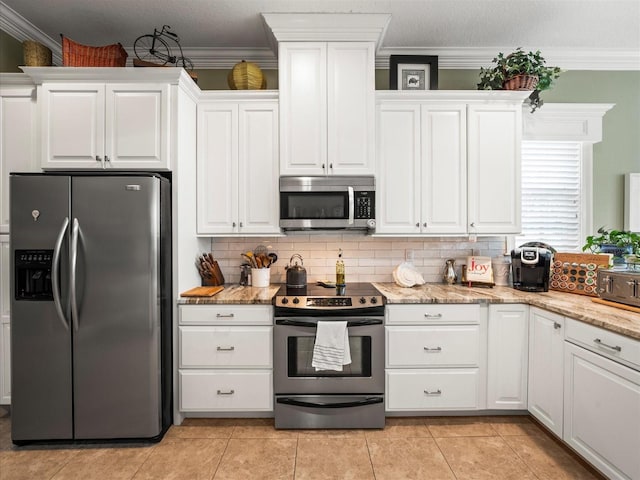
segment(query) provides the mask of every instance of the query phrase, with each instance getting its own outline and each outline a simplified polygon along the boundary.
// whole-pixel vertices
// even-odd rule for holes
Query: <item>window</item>
[[[545,242],[557,250],[565,252],[580,252],[587,232],[590,231],[591,145],[579,142],[522,141],[522,234],[515,237],[515,247],[531,241]]]

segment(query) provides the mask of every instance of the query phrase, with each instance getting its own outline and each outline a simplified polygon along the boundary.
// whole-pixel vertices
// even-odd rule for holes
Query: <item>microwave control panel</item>
[[[375,192],[367,191],[362,191],[358,192],[355,192],[355,210],[354,215],[356,219],[370,219],[375,218],[375,210],[374,206],[375,198]]]

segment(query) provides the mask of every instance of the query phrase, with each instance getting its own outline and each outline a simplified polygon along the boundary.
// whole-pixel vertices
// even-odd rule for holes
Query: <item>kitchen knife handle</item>
[[[58,317],[66,330],[69,331],[69,323],[65,316],[62,306],[61,297],[61,293],[59,281],[59,273],[61,249],[63,240],[69,224],[69,218],[65,216],[63,223],[56,240],[53,253],[51,278],[52,282],[52,290],[55,309]]]
[[[79,223],[77,218],[74,218],[71,233],[70,260],[69,285],[71,308],[71,314],[74,330],[78,332],[78,312],[77,297],[76,284],[77,262],[79,227]]]

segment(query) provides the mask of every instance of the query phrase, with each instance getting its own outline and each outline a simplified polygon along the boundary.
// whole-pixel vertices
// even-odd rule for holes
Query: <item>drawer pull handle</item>
[[[438,353],[442,351],[442,347],[433,347],[433,348],[424,346],[424,351],[429,352]]]
[[[425,394],[431,396],[438,396],[442,394],[442,391],[439,389],[434,391],[424,390],[424,392]]]
[[[602,340],[598,338],[596,338],[593,342],[600,346],[605,347],[618,352],[621,352],[622,348],[623,347],[617,346],[612,346],[602,342]]]
[[[223,314],[217,313],[216,316],[218,318],[234,318],[234,314],[233,313],[227,314]]]
[[[234,351],[235,349],[235,347],[233,346],[225,347],[221,346],[217,346],[216,350],[219,351]]]
[[[435,319],[440,318],[442,318],[442,314],[438,313],[436,314],[432,314],[426,313],[424,314],[425,318]]]
[[[236,392],[232,389],[228,391],[217,390],[217,395],[232,395]]]
[[[562,325],[560,323],[556,322],[554,322],[554,329],[560,329]]]

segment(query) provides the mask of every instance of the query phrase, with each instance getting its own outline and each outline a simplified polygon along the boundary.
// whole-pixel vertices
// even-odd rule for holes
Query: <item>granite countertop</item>
[[[429,284],[407,288],[401,287],[393,283],[373,283],[373,285],[386,299],[387,304],[449,304],[472,303],[523,303],[538,307],[633,338],[640,340],[640,314],[629,311],[592,302],[592,297],[553,291],[535,293],[519,291],[510,287],[472,288],[460,285]],[[259,304],[270,305],[281,285],[275,284],[265,288],[245,287],[235,284],[225,285],[225,289],[212,297],[204,297],[178,298],[178,305],[236,304],[242,305]]]
[[[394,304],[429,303],[434,304],[477,303],[524,303],[538,307],[618,333],[640,340],[640,314],[614,307],[593,303],[592,297],[553,291],[536,293],[519,291],[510,287],[474,288],[458,285],[429,284],[407,288],[401,287],[393,283],[374,283],[373,285],[385,296],[388,304]]]
[[[236,284],[223,285],[225,289],[211,297],[180,297],[177,304],[184,305],[189,305],[196,304],[200,305],[215,304],[241,304],[245,305],[254,304],[260,304],[271,305],[273,298],[281,286],[277,284],[271,285],[267,287],[247,287]]]

